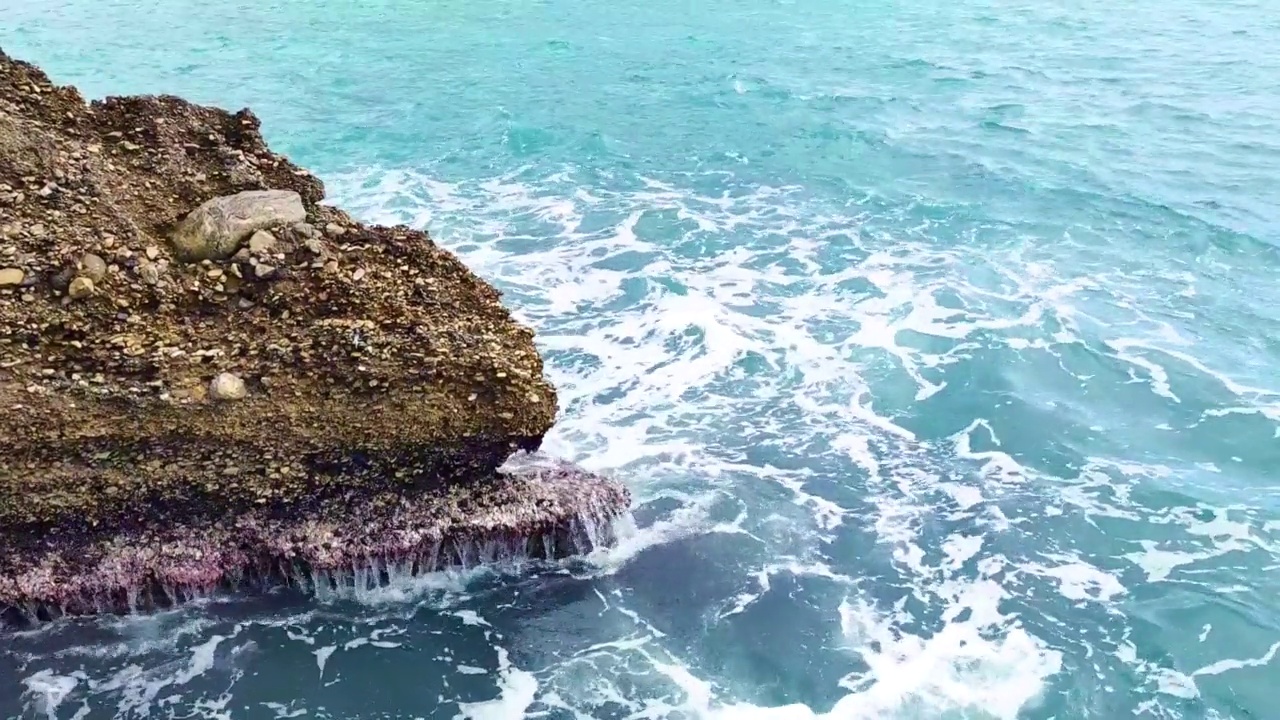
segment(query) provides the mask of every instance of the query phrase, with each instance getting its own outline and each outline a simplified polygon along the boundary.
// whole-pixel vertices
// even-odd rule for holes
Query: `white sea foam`
[[[750,268],[759,249],[740,246],[680,269],[668,255],[628,272],[596,268],[593,263],[614,253],[661,250],[636,234],[645,213],[673,209],[699,233],[751,226],[766,214],[800,215],[801,209],[785,206],[786,189],[763,189],[733,200],[692,196],[668,183],[654,182],[632,196],[608,200],[632,204],[612,232],[580,233],[584,214],[600,201],[545,194],[508,177],[490,182],[480,192],[388,174],[355,194],[341,194],[341,202],[376,220],[428,224],[482,273],[521,294],[536,280],[550,301],[526,305],[522,316],[536,325],[544,348],[594,358],[591,365],[550,367],[568,412],[547,442],[554,451],[605,467],[675,464],[717,486],[717,477],[750,475],[783,488],[813,519],[806,546],[820,541],[849,520],[849,510],[827,492],[810,489],[815,478],[809,473],[745,465],[731,456],[709,454],[704,433],[718,413],[731,412],[742,400],[707,389],[738,373],[735,365],[752,353],[786,372],[759,387],[757,396],[795,405],[808,432],[827,437],[872,477],[876,532],[922,591],[952,606],[942,630],[927,636],[901,632],[914,618],[884,613],[857,599],[856,583],[811,556],[766,565],[720,615],[722,620],[743,613],[768,590],[777,574],[817,576],[846,586],[854,593],[830,608],[850,634],[849,645],[872,669],[842,682],[849,694],[824,714],[802,706],[758,707],[723,695],[723,682],[699,677],[696,667],[661,650],[660,636],[643,631],[641,644],[596,650],[591,661],[598,669],[602,654],[640,658],[672,687],[647,699],[627,698],[635,717],[859,717],[912,716],[966,709],[1012,719],[1060,667],[1060,656],[997,607],[1007,593],[995,579],[964,580],[959,566],[982,555],[982,536],[949,537],[943,567],[929,566],[918,538],[920,519],[935,511],[922,496],[945,486],[963,510],[984,506],[984,489],[942,482],[899,458],[890,468],[883,465],[885,447],[923,459],[912,432],[878,410],[860,359],[877,350],[896,363],[918,403],[945,388],[934,369],[955,361],[956,348],[934,355],[898,342],[904,330],[962,341],[973,332],[1034,324],[1043,310],[1035,304],[1013,319],[971,320],[935,301],[936,286],[921,286],[917,265],[947,263],[945,254],[918,248],[920,257],[885,248],[841,268],[800,277],[773,265]],[[730,525],[708,522],[717,494],[710,492],[685,497],[674,513],[624,535],[620,546],[592,560],[614,570],[646,549],[698,532],[752,532],[742,518]],[[541,699],[552,706],[581,707],[625,698],[610,680],[597,674],[586,686],[555,677]],[[599,326],[581,307],[619,300],[629,279],[672,277],[684,288],[679,295],[651,286],[642,303],[628,305]],[[509,256],[499,249],[515,220],[550,223],[558,242]],[[809,230],[784,221],[788,256],[815,265],[828,229]],[[1006,452],[971,452],[962,436],[956,449],[960,458],[984,461],[981,470],[1006,482],[1023,470]],[[834,345],[813,328],[820,320],[857,328]],[[737,309],[754,298],[776,299],[774,311],[762,316]],[[672,494],[659,479],[636,488],[642,501]],[[840,287],[860,281],[880,294],[851,300]],[[761,416],[756,431],[769,431],[773,420]],[[773,288],[804,288],[802,293],[774,292]],[[681,399],[698,392],[695,408]],[[702,431],[691,435],[673,430],[680,426]],[[697,344],[678,341],[696,332]]]

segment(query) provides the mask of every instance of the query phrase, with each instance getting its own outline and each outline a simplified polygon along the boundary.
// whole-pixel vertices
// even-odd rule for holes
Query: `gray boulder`
[[[306,213],[300,196],[297,192],[285,190],[266,190],[262,191],[247,191],[211,199],[192,211],[178,226],[171,238],[176,258],[185,262],[226,259],[235,253],[244,241],[255,232],[305,221]]]

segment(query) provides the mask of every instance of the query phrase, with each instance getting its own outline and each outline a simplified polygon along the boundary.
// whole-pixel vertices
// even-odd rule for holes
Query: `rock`
[[[262,191],[246,191],[209,200],[191,212],[179,225],[170,238],[176,255],[183,262],[196,262],[208,259],[226,259],[238,250],[242,242],[254,232],[299,222],[305,219],[306,213],[299,193],[291,190],[266,190]]]
[[[91,253],[85,253],[79,260],[76,267],[76,275],[87,278],[95,284],[101,282],[105,276],[107,271],[107,266],[104,260],[98,255]]]
[[[330,223],[325,226],[325,234],[331,237],[337,237],[346,234],[346,228],[335,223]]]
[[[23,282],[25,275],[23,270],[16,268],[5,268],[0,270],[0,287],[15,287],[20,286]]]
[[[140,278],[149,285],[154,285],[158,283],[160,274],[158,267],[155,263],[148,262],[138,266],[137,270]]]
[[[59,291],[66,291],[75,272],[74,267],[65,267],[50,279],[52,286]]]
[[[210,384],[208,394],[213,400],[228,401],[240,400],[246,397],[247,389],[243,380],[233,373],[223,372],[215,377]]]
[[[324,201],[324,184],[266,146],[254,114],[194,105],[172,96],[111,97],[87,104],[74,88],[54,86],[39,69],[0,53],[0,185],[26,192],[26,203],[0,205],[0,267],[21,272],[20,290],[0,289],[0,622],[16,607],[91,613],[100,607],[75,597],[124,598],[137,588],[111,568],[125,568],[152,583],[164,576],[169,549],[196,550],[231,563],[185,560],[179,574],[211,580],[242,570],[235,557],[289,565],[296,546],[328,553],[322,540],[380,527],[359,541],[373,548],[407,527],[425,542],[450,528],[420,524],[419,518],[465,519],[468,542],[571,527],[578,516],[609,517],[627,509],[625,488],[613,481],[572,474],[559,483],[506,483],[499,471],[516,450],[536,450],[556,418],[557,400],[529,328],[514,320],[498,292],[422,231],[360,224]],[[256,231],[270,231],[277,241],[271,255],[256,255],[247,247]],[[212,377],[226,369],[249,383],[239,401],[208,399],[237,393],[234,383]],[[247,535],[196,535],[187,530],[233,528],[242,519]],[[46,201],[34,192],[61,172],[65,178]],[[408,525],[398,525],[393,508],[417,508]],[[331,224],[346,230],[338,241],[315,231]],[[84,254],[100,254],[107,271],[96,284],[97,264]],[[458,505],[468,492],[479,502],[474,512]],[[172,545],[174,537],[200,539],[198,546]],[[64,294],[48,287],[62,269]],[[341,554],[313,559],[342,567]],[[140,149],[127,154],[120,145],[126,138]]]
[[[251,253],[258,255],[265,255],[273,252],[276,244],[276,238],[270,233],[266,231],[257,231],[250,236],[248,247]]]
[[[92,296],[96,290],[93,281],[87,277],[83,276],[77,276],[72,279],[68,287],[68,296],[73,300],[80,300]]]

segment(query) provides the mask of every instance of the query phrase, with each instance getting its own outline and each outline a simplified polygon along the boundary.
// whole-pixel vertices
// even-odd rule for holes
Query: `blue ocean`
[[[260,115],[268,142],[325,180],[330,200],[366,221],[421,226],[499,288],[516,315],[533,327],[561,399],[561,416],[543,449],[624,480],[637,498],[618,547],[558,565],[464,568],[341,597],[226,598],[152,616],[70,622],[0,638],[0,718],[133,718],[873,720],[1280,719],[1280,4],[1266,0],[914,0],[355,0],[0,0],[0,46],[89,95],[167,93]]]

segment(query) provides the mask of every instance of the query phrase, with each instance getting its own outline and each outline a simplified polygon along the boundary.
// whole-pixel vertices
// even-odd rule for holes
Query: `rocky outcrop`
[[[626,510],[628,493],[614,482],[571,468],[502,475],[497,470],[515,450],[535,451],[556,416],[556,390],[545,380],[530,330],[511,319],[497,292],[421,231],[365,225],[324,204],[322,182],[266,147],[252,112],[229,113],[168,96],[114,97],[86,104],[74,88],[53,86],[39,69],[0,53],[0,601],[34,614],[122,608],[139,588],[188,584],[190,592],[224,586],[245,573],[285,580],[300,566],[340,571],[354,541],[369,562],[421,557],[451,543],[522,537],[564,553],[573,527],[594,524]]]

